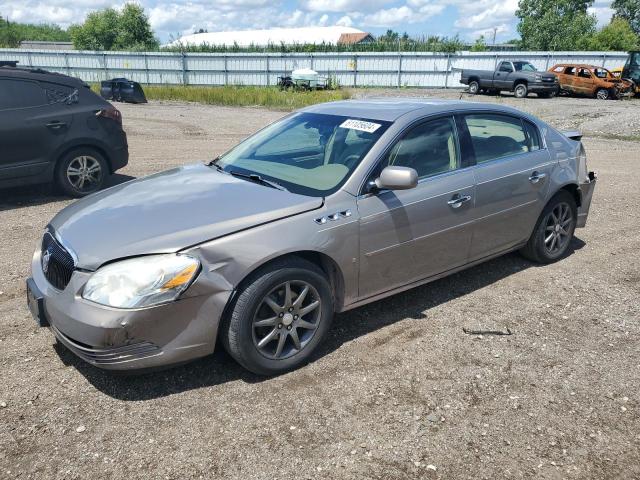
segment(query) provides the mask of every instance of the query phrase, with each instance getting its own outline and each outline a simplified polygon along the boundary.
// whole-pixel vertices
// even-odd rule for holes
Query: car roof
[[[599,66],[587,64],[562,63],[558,64],[557,64],[550,68],[563,67],[572,67],[583,68],[594,69],[598,68],[607,70],[606,69],[606,67]]]
[[[347,100],[317,104],[300,110],[304,112],[335,115],[382,121],[394,122],[402,116],[411,112],[420,113],[426,115],[479,109],[527,116],[526,114],[510,107],[482,102],[475,102],[456,100],[425,98],[384,97],[358,100]]]
[[[72,86],[86,85],[83,81],[77,78],[66,75],[37,68],[19,67],[4,66],[0,68],[0,76],[7,77],[12,77],[40,81],[47,81],[56,83],[60,83]]]

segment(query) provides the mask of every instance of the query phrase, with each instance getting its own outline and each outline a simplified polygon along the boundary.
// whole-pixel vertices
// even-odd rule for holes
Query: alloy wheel
[[[304,281],[295,280],[280,284],[265,296],[259,306],[254,316],[252,325],[254,345],[261,354],[267,358],[279,360],[291,357],[303,350],[315,334],[320,322],[322,305],[319,293],[312,285]]]
[[[606,100],[609,98],[609,94],[608,90],[604,89],[600,89],[597,93],[597,98],[601,100]]]
[[[101,165],[97,159],[89,155],[83,155],[75,157],[71,160],[67,168],[66,175],[69,182],[74,188],[80,192],[89,192],[95,190],[101,183],[103,173]]]
[[[574,221],[572,210],[568,203],[562,202],[557,204],[547,216],[545,220],[544,241],[545,249],[549,254],[554,256],[562,252],[566,247],[571,239],[572,225]]]

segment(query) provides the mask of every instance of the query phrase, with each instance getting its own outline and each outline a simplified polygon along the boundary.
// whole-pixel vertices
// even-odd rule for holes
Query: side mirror
[[[418,175],[415,169],[407,167],[397,166],[387,166],[382,171],[379,177],[374,181],[375,185],[378,189],[399,190],[403,190],[415,188],[418,182]]]

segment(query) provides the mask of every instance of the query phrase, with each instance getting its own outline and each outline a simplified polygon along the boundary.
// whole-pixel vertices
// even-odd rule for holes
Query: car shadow
[[[0,211],[41,205],[53,202],[74,200],[57,192],[53,184],[41,184],[9,188],[0,190]],[[132,176],[117,173],[110,176],[105,183],[104,188],[108,188],[137,178]]]
[[[312,362],[340,348],[343,344],[408,318],[419,320],[426,319],[425,311],[456,298],[461,297],[529,268],[537,268],[542,266],[526,260],[514,252],[433,282],[344,313],[337,315],[327,338],[311,358]],[[268,382],[270,378],[252,374],[239,365],[219,346],[214,354],[187,364],[159,371],[129,374],[118,373],[102,370],[85,363],[64,347],[56,343],[55,349],[64,363],[77,369],[96,389],[114,398],[125,401],[149,400],[204,387],[211,387],[238,380],[249,383]],[[569,247],[568,256],[584,247],[586,243],[575,237]]]

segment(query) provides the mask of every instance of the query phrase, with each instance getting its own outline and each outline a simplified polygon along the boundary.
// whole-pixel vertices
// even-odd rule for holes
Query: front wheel
[[[563,257],[567,251],[575,230],[577,217],[577,208],[574,198],[569,192],[562,190],[555,195],[544,208],[537,222],[533,232],[528,242],[520,252],[527,258],[538,263],[546,264],[554,262]]]
[[[596,94],[596,98],[600,100],[608,100],[611,96],[609,90],[604,88],[601,88],[597,90]]]
[[[514,90],[514,94],[516,98],[525,98],[528,94],[528,88],[526,84],[521,83],[521,84],[516,85]]]
[[[557,90],[550,90],[552,91],[543,92],[539,92],[538,95],[541,98],[553,98],[557,96],[558,92]]]
[[[334,314],[333,296],[327,278],[319,268],[306,260],[294,257],[271,264],[255,273],[240,291],[222,328],[222,342],[231,356],[248,370],[261,375],[277,375],[296,368],[305,363],[328,331]]]

